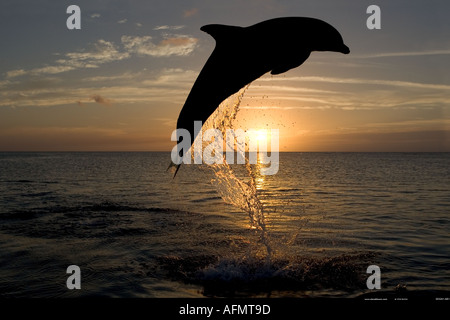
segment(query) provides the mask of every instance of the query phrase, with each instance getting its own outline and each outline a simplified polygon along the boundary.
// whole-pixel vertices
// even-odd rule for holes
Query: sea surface
[[[170,152],[110,152],[13,153],[0,153],[0,297],[209,297],[330,297],[349,298],[362,297],[375,291],[389,294],[408,293],[445,295],[450,289],[450,153],[280,153],[278,173],[272,176],[262,176],[255,167],[234,164],[226,170],[204,165],[183,165],[175,178],[167,168],[170,163]],[[69,290],[66,285],[68,265],[78,265],[81,270],[81,290]],[[369,265],[379,266],[381,273],[381,290],[369,290],[366,283]],[[230,180],[222,175],[231,169],[236,177]],[[219,172],[223,183],[218,186]]]

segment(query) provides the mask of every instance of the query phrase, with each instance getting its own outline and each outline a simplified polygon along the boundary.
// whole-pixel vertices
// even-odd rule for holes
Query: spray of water
[[[258,197],[255,180],[255,168],[251,166],[247,154],[246,156],[245,163],[246,173],[245,177],[238,177],[229,164],[224,160],[223,164],[212,164],[208,166],[213,170],[214,174],[213,184],[224,201],[235,206],[248,213],[250,220],[250,226],[258,232],[259,237],[267,252],[267,261],[270,262],[273,250],[270,244],[270,240],[266,225],[263,205]],[[226,129],[234,129],[233,125],[239,110],[241,101],[248,87],[247,85],[237,93],[224,101],[210,118],[203,125],[202,130],[217,129],[221,131],[222,136],[226,137]],[[232,149],[234,149],[234,143],[237,141],[233,141]]]
[[[292,249],[298,250],[298,246],[293,246],[297,238],[297,230],[293,237],[288,239],[271,239],[267,226],[266,213],[257,187],[258,165],[250,165],[247,153],[245,166],[240,165],[236,167],[227,163],[225,156],[223,164],[211,164],[206,166],[214,172],[212,183],[224,201],[235,206],[248,214],[250,221],[250,226],[259,238],[257,254],[261,248],[266,250],[267,254],[263,256],[255,255],[251,251],[247,251],[247,255],[242,257],[220,255],[180,258],[165,257],[161,259],[162,270],[166,270],[169,277],[192,283],[201,284],[204,288],[204,296],[234,296],[235,292],[244,292],[252,294],[263,292],[301,290],[306,290],[310,292],[319,288],[343,288],[344,290],[360,288],[365,284],[365,280],[361,276],[361,266],[365,266],[373,259],[373,255],[364,253],[352,255],[343,255],[335,257],[319,257],[299,256],[297,251],[291,251],[286,248],[292,244]],[[225,138],[227,129],[239,129],[234,127],[242,99],[248,87],[246,87],[223,102],[215,112],[203,125],[202,132],[211,129],[218,129]],[[211,141],[202,141],[203,150],[211,145]],[[282,246],[283,240],[286,240],[286,247]],[[252,246],[248,250],[252,250],[256,247]],[[216,150],[223,150],[222,146]]]

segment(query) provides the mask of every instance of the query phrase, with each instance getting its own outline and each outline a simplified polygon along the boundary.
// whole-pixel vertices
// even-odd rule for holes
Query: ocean
[[[252,166],[236,165],[226,168],[203,165],[182,165],[176,177],[166,170],[170,162],[170,152],[6,152],[0,155],[0,297],[121,297],[126,298],[267,297],[351,298],[364,297],[374,292],[389,294],[402,293],[448,295],[450,286],[450,153],[280,153],[278,174],[263,177]],[[67,267],[75,264],[81,269],[81,290],[69,290]],[[381,289],[369,289],[367,267],[379,266]],[[227,174],[230,169],[235,173],[232,180]]]

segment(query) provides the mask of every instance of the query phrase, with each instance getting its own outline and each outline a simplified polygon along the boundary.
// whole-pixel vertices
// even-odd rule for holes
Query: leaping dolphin
[[[211,35],[216,41],[216,46],[200,73],[193,86],[179,115],[177,122],[177,129],[187,129],[191,136],[191,144],[199,133],[194,131],[194,121],[200,121],[204,123],[220,104],[224,100],[264,74],[270,71],[272,75],[281,74],[304,63],[313,51],[331,51],[347,54],[351,51],[343,42],[342,36],[332,25],[318,19],[303,17],[284,17],[264,21],[248,27],[244,27],[213,24],[202,26],[201,30]],[[179,156],[183,156],[181,150],[177,149]],[[177,133],[177,139],[180,143],[180,137]],[[174,177],[179,169],[178,165]]]

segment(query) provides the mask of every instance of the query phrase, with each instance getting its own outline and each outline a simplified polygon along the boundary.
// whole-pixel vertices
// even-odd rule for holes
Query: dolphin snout
[[[350,50],[346,45],[342,44],[342,46],[339,52],[343,53],[344,54],[349,54],[350,52]]]

